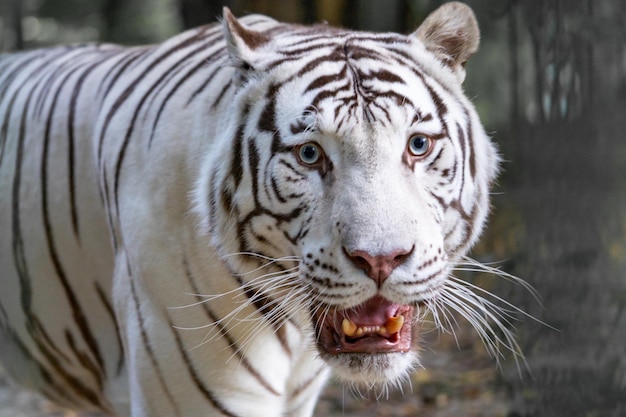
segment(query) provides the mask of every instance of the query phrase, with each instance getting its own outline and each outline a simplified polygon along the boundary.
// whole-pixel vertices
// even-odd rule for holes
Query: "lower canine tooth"
[[[344,318],[342,322],[342,329],[345,335],[349,337],[351,337],[355,335],[357,330],[357,326],[347,318]]]
[[[386,326],[387,330],[390,334],[394,334],[400,331],[404,323],[404,316],[400,315],[397,315],[399,316],[389,318],[387,321]]]

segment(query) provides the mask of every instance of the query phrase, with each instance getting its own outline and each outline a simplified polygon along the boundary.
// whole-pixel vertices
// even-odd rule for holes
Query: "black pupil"
[[[426,142],[426,138],[425,138],[422,136],[418,136],[413,139],[413,144],[414,150],[419,151],[423,151],[423,149],[425,146]]]
[[[317,159],[317,150],[314,146],[308,145],[303,148],[301,154],[304,160],[307,161],[311,161]]]

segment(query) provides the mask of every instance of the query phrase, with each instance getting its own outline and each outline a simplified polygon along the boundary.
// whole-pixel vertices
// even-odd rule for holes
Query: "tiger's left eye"
[[[432,149],[432,139],[424,135],[413,135],[409,140],[408,145],[408,149],[410,153],[414,156],[419,157],[425,157]]]
[[[300,163],[304,165],[309,165],[309,166],[318,164],[323,158],[323,153],[319,145],[313,142],[309,142],[299,146],[296,151],[296,154]]]

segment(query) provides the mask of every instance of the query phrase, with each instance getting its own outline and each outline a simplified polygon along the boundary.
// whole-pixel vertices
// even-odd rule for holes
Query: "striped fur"
[[[237,20],[226,10],[224,22],[185,32],[157,46],[126,48],[109,45],[61,47],[0,57],[0,310],[0,357],[15,379],[67,407],[130,416],[309,416],[331,369],[344,379],[368,386],[395,382],[417,363],[417,328],[424,311],[430,309],[442,324],[448,308],[462,312],[489,338],[487,319],[496,316],[479,298],[472,298],[450,279],[451,270],[478,238],[488,210],[488,188],[497,171],[497,154],[462,90],[463,64],[477,49],[478,33],[472,12],[460,3],[443,5],[412,35],[361,33],[327,27],[282,24],[261,15]],[[415,311],[393,340],[374,337],[351,346],[346,335],[335,352],[328,348],[338,319],[372,308],[377,319],[382,304],[401,312]]]

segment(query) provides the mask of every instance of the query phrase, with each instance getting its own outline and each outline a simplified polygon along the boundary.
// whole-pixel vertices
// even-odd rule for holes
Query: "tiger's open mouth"
[[[376,296],[357,306],[349,309],[333,311],[318,319],[318,344],[325,353],[332,355],[347,353],[378,353],[407,352],[411,349],[413,307],[393,303],[380,296]]]

